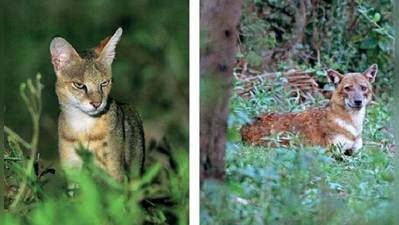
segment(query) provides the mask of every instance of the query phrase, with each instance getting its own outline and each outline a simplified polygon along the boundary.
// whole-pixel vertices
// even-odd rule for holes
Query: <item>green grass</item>
[[[7,204],[4,209],[11,210],[5,214],[5,224],[35,224],[39,225],[46,224],[140,224],[148,223],[153,224],[187,224],[188,220],[188,155],[181,150],[174,149],[170,151],[174,168],[163,166],[159,161],[148,168],[142,177],[138,172],[132,174],[132,179],[123,183],[116,182],[106,174],[92,162],[92,154],[83,150],[82,156],[85,162],[83,172],[74,176],[73,181],[79,184],[75,197],[68,197],[65,179],[58,181],[64,183],[60,189],[49,191],[45,184],[56,177],[46,174],[44,179],[38,181],[34,179],[27,182],[33,193],[26,198],[14,208],[9,208]],[[19,180],[17,175],[13,173],[13,178]],[[13,168],[7,167],[8,170],[15,172]]]
[[[363,136],[364,144],[359,157],[346,157],[342,160],[334,160],[329,150],[317,146],[311,147],[304,147],[294,138],[292,146],[282,146],[276,149],[272,149],[265,147],[246,146],[240,142],[238,130],[251,116],[272,111],[301,111],[324,103],[328,100],[321,97],[313,100],[300,101],[296,98],[292,98],[280,87],[268,92],[256,91],[252,99],[244,99],[234,94],[231,102],[231,111],[229,125],[229,142],[226,156],[227,174],[227,182],[223,184],[211,181],[205,182],[201,188],[201,224],[208,224],[389,224],[393,224],[394,217],[393,213],[395,194],[394,154],[390,153],[394,139],[380,128],[394,129],[394,99],[388,94],[384,94],[373,99],[379,105],[370,105],[367,110],[367,115],[364,127]]]

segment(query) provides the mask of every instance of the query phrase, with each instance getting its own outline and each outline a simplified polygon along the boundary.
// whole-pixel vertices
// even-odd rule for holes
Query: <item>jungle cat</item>
[[[144,160],[144,134],[142,122],[137,111],[126,104],[118,103],[109,96],[113,83],[113,78],[111,66],[115,56],[115,49],[123,30],[119,28],[114,35],[106,38],[96,47],[92,49],[78,52],[63,38],[57,37],[52,40],[50,50],[57,79],[56,84],[56,92],[59,100],[61,111],[58,123],[59,149],[61,164],[64,170],[80,170],[83,162],[75,150],[81,145],[93,153],[95,163],[113,178],[118,181],[123,181],[124,171],[130,171],[131,166],[134,162],[142,168]]]
[[[284,134],[286,132],[299,133],[304,136],[303,141],[306,144],[323,146],[327,148],[331,145],[338,145],[346,155],[351,155],[357,151],[362,147],[362,133],[366,110],[366,106],[370,102],[372,95],[372,85],[378,70],[376,63],[362,73],[349,73],[342,75],[336,71],[332,70],[327,70],[327,77],[329,81],[335,88],[333,92],[331,100],[328,104],[298,113],[268,113],[254,118],[253,122],[242,127],[240,131],[242,139],[245,143],[260,145],[265,145],[269,142],[262,137],[271,136],[280,133]],[[288,140],[282,140],[284,143]]]

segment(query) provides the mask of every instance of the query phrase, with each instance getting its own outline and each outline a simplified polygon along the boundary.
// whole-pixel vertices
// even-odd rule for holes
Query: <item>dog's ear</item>
[[[327,78],[330,84],[335,86],[333,87],[335,87],[342,81],[343,75],[342,75],[338,72],[334,70],[331,69],[327,71]]]
[[[363,71],[363,76],[365,76],[367,80],[371,83],[373,83],[375,79],[375,77],[378,71],[378,65],[376,64],[374,64],[368,68],[364,73]]]

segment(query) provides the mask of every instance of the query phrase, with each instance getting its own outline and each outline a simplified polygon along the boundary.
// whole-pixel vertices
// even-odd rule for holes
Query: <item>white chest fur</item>
[[[351,117],[353,123],[355,127],[361,131],[362,131],[364,121],[366,112],[366,110],[364,106],[362,109],[358,111],[354,111],[349,113]]]
[[[336,124],[350,133],[354,136],[357,137],[361,134],[363,126],[363,122],[365,117],[365,108],[363,108],[359,111],[349,112],[350,119],[351,121],[350,123],[338,117],[334,119],[334,121]]]
[[[73,107],[68,107],[63,110],[64,116],[67,124],[69,128],[78,133],[83,132],[88,132],[95,126],[99,119],[95,117],[88,115],[80,110],[80,109]]]
[[[352,139],[348,137],[343,134],[339,134],[334,137],[333,144],[334,144],[341,147],[343,149],[341,150],[351,149],[355,152],[361,148],[363,143],[361,135],[363,127],[363,124],[365,116],[365,107],[364,107],[359,111],[355,111],[349,112],[350,120],[351,118],[351,123],[349,123],[344,120],[340,118],[335,118],[334,121],[336,124],[350,133],[355,137],[355,140]]]

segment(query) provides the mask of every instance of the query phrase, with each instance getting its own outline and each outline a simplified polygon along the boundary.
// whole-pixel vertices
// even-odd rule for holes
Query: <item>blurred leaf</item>
[[[241,58],[245,57],[245,55],[241,53],[237,53],[236,56],[236,58]]]
[[[323,70],[321,71],[317,70],[319,71],[316,71],[316,75],[321,76],[327,76],[327,71]]]
[[[386,52],[389,50],[390,43],[386,40],[380,40],[378,43],[379,48],[383,51]]]
[[[380,21],[381,17],[382,16],[378,13],[375,13],[373,19],[374,22],[376,23]]]
[[[368,38],[362,42],[360,47],[363,49],[372,49],[376,47],[377,47],[378,43],[378,41],[374,38],[370,37]]]
[[[256,52],[250,51],[247,57],[247,59],[248,63],[252,66],[257,66],[261,65],[262,61],[262,58],[255,53]]]

